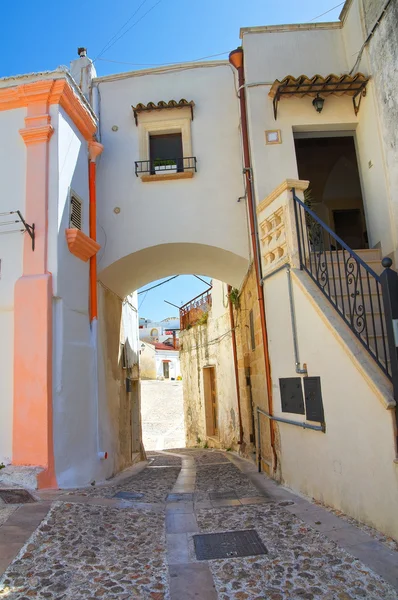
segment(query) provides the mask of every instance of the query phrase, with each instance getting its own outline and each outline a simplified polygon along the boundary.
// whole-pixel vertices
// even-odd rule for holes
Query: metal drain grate
[[[225,500],[232,499],[238,499],[237,493],[236,492],[232,490],[227,490],[229,491],[219,492],[210,492],[209,496],[211,500],[220,500],[227,499]]]
[[[128,500],[137,500],[143,498],[144,494],[143,493],[139,493],[124,491],[119,491],[112,497]]]
[[[193,501],[193,493],[169,493],[166,500],[168,502],[182,502]]]
[[[23,489],[0,489],[0,498],[7,504],[18,504],[31,503],[35,503],[36,501],[29,492]]]
[[[242,557],[267,554],[268,552],[255,530],[245,530],[239,531],[209,534],[193,535],[196,556],[198,560],[207,560],[227,558]]]

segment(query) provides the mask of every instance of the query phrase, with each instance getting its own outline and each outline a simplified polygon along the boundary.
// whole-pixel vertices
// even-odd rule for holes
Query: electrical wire
[[[213,58],[229,54],[230,50],[227,51],[202,57],[190,60],[186,60],[173,62],[163,63],[136,63],[123,61],[119,61],[111,59],[107,59],[98,57],[94,60],[100,60],[100,61],[126,65],[136,66],[140,66],[155,67],[176,65],[188,62],[188,63],[193,62],[199,62],[211,58]]]
[[[178,275],[176,275],[172,277],[153,286],[149,288],[139,291],[138,294],[139,295],[152,290],[163,285],[176,278],[180,276]]]
[[[333,7],[321,14],[315,17],[308,22],[311,22],[331,12],[335,9],[345,4],[345,1],[344,1]]]
[[[112,47],[123,37],[141,21],[145,18],[146,14],[147,15],[162,2],[162,0],[158,0],[155,4],[138,19],[118,37],[111,43],[110,43],[106,49],[106,50],[102,51],[93,62],[99,58],[104,52],[109,50]]]
[[[138,307],[138,311],[139,311],[145,300],[147,296],[149,290],[147,291],[146,291],[145,295],[141,301]]]
[[[125,27],[136,15],[144,4],[148,1],[147,0],[143,0],[136,10],[118,30],[114,35],[115,36],[111,37],[94,60],[93,62],[99,58],[107,49],[110,49],[108,47],[111,43]]]
[[[196,275],[192,275],[196,278],[205,284],[210,287],[212,287],[212,285],[200,277]]]
[[[356,70],[359,65],[361,61],[363,52],[366,46],[367,46],[384,16],[392,0],[387,0],[387,1],[375,23],[370,32],[359,51],[357,55],[356,61],[349,73],[350,75]]]
[[[235,329],[231,329],[226,332],[217,338],[214,339],[209,341],[204,344],[193,346],[189,348],[186,350],[180,348],[180,353],[193,352],[191,351],[199,349],[205,347],[206,347],[220,343],[221,341],[229,335],[233,333],[231,332],[237,329],[237,327],[233,328]],[[184,341],[180,339],[180,343]]]

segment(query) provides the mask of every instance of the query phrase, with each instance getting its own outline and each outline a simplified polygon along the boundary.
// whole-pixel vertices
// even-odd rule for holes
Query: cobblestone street
[[[148,466],[138,465],[106,485],[66,492],[36,494],[38,503],[16,507],[0,504],[0,574],[0,597],[9,600],[47,599],[74,600],[122,599],[127,600],[297,600],[347,600],[361,598],[380,600],[398,600],[398,553],[368,528],[356,527],[319,506],[291,493],[256,471],[254,465],[230,453],[210,450],[174,450],[170,452],[148,452]],[[198,534],[255,530],[266,553],[239,557],[239,544],[223,558],[198,560],[196,546]]]
[[[147,450],[157,450],[175,448],[181,446],[185,446],[185,434],[183,404],[183,394],[182,381],[172,381],[142,380],[141,385],[142,432],[144,445]]]

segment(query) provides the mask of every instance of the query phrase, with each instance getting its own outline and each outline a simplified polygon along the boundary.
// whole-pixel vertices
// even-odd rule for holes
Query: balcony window
[[[193,109],[194,103],[181,99],[179,102],[175,101],[141,104],[132,107],[139,136],[139,155],[135,163],[135,175],[145,182],[192,178],[196,170],[196,158],[192,155],[191,122],[193,118]]]
[[[181,172],[184,170],[182,137],[181,133],[173,133],[171,134],[150,135],[150,148],[151,174],[155,174],[160,171],[165,172]]]

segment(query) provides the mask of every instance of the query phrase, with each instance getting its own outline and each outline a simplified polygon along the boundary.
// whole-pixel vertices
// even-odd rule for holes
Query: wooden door
[[[214,436],[218,435],[218,410],[217,401],[216,378],[215,367],[205,367],[203,371],[204,388],[205,402],[206,428],[206,434],[209,436]]]

